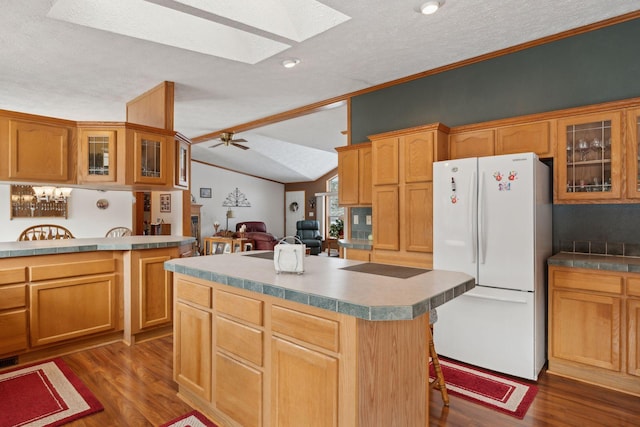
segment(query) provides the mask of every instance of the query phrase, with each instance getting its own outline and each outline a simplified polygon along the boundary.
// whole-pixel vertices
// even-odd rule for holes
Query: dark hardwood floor
[[[64,356],[64,360],[95,394],[105,407],[103,412],[83,418],[67,425],[96,427],[115,426],[139,427],[157,426],[192,409],[176,396],[177,387],[172,378],[172,337],[166,337],[128,347],[122,342]],[[539,391],[525,418],[520,420],[450,395],[450,408],[444,408],[439,391],[433,390],[430,401],[430,426],[590,426],[640,426],[640,398],[573,381],[543,373],[538,382]]]

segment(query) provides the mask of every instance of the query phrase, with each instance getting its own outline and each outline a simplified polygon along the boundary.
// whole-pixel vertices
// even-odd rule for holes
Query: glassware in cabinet
[[[614,112],[606,114],[594,114],[569,118],[558,121],[559,148],[558,153],[558,200],[604,199],[619,198],[621,193],[621,175],[620,171],[621,157],[621,114]]]

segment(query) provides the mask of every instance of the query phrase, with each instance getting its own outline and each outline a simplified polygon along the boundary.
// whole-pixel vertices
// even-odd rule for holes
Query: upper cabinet
[[[558,136],[555,183],[556,189],[556,197],[557,201],[619,199],[622,195],[622,112],[618,111],[605,112],[572,116],[558,120]]]
[[[159,134],[137,130],[133,130],[133,145],[133,184],[167,185],[168,167],[169,143],[166,136]]]
[[[174,186],[180,188],[188,189],[190,180],[190,141],[188,140],[180,134],[176,134],[175,143],[175,163],[174,161],[175,177]]]
[[[5,155],[0,162],[0,179],[15,181],[27,181],[61,183],[74,183],[76,171],[75,160],[75,146],[76,134],[75,123],[61,120],[10,112],[0,111],[0,149]]]
[[[488,130],[460,130],[462,131],[453,130],[449,137],[449,158],[453,159],[477,157],[481,157],[494,155],[495,132],[492,128]]]
[[[626,149],[626,176],[627,182],[626,189],[628,198],[636,199],[640,198],[640,151],[639,147],[640,141],[640,108],[634,108],[627,111],[626,118],[626,138],[627,142]]]
[[[78,183],[82,184],[87,183],[108,183],[112,184],[124,182],[123,173],[117,166],[122,164],[124,156],[124,143],[125,135],[123,127],[115,128],[109,128],[104,124],[101,126],[91,126],[79,125],[78,164]]]
[[[358,144],[335,148],[338,152],[338,165],[339,185],[338,192],[339,204],[342,206],[362,206],[371,205],[372,175],[372,152],[370,143]]]

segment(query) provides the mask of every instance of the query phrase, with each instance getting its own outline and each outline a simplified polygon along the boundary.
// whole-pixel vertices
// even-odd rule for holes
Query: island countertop
[[[304,257],[304,274],[276,273],[272,259],[259,257],[261,253],[268,256],[269,252],[253,251],[239,253],[177,259],[165,262],[165,270],[211,281],[345,314],[367,320],[411,320],[461,295],[475,286],[474,278],[461,272],[434,270],[423,270],[413,277],[403,278],[345,270],[344,268],[368,263],[330,257],[310,256]],[[401,270],[409,267],[396,267]]]
[[[123,251],[133,250],[175,247],[190,244],[196,240],[192,237],[160,235],[162,236],[132,236],[113,238],[82,238],[30,241],[0,242],[0,258],[10,258],[27,256],[82,252],[102,251],[125,250]]]

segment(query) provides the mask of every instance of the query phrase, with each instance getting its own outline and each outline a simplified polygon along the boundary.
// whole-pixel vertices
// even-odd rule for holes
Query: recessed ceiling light
[[[292,59],[288,59],[283,61],[282,64],[285,68],[292,68],[299,64],[301,61],[300,59],[294,58]]]
[[[441,6],[441,2],[439,1],[427,1],[420,7],[420,11],[422,14],[429,15],[435,13]]]

